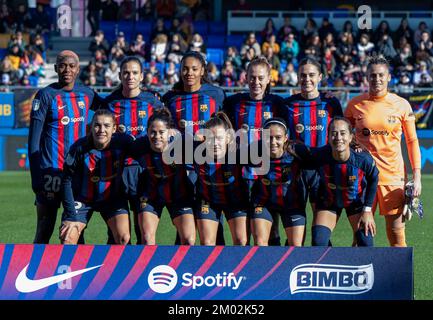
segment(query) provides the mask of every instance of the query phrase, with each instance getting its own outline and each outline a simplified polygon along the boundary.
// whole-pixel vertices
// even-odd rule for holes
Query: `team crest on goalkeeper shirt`
[[[397,122],[397,117],[395,116],[388,116],[387,121],[389,124],[393,124]]]
[[[201,112],[205,112],[209,109],[208,108],[207,104],[201,104],[200,106],[200,110]]]

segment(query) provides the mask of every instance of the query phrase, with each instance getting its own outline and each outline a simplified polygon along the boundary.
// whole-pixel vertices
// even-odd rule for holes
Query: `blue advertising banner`
[[[408,300],[413,299],[413,248],[367,248],[299,247],[172,246],[44,245],[26,245],[2,244],[0,248],[0,299],[5,300],[306,300],[387,299]]]
[[[14,94],[12,93],[0,93],[0,128],[10,128],[14,126]]]

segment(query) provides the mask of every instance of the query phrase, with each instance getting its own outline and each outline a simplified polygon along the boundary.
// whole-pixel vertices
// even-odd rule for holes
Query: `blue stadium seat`
[[[0,48],[0,60],[4,58],[6,56],[7,50],[8,49]]]
[[[38,80],[40,79],[36,76],[30,76],[28,77],[30,86],[35,86],[35,88],[38,84]]]
[[[115,32],[116,28],[116,22],[112,21],[101,21],[100,24],[99,28],[104,32],[104,36],[106,39],[106,40],[110,42],[114,40],[116,36]]]
[[[245,36],[244,35],[234,34],[232,35],[228,35],[226,39],[226,45],[227,47],[231,46],[235,46],[239,51],[244,41]]]
[[[164,70],[165,72],[165,63],[158,63],[160,62],[156,63],[156,68],[158,71],[161,77],[163,77],[165,73]]]
[[[281,60],[280,66],[280,70],[279,71],[281,75],[285,70],[287,66],[288,65],[287,60]]]
[[[209,25],[209,34],[222,35],[226,35],[226,23],[224,22],[210,22]]]
[[[224,35],[208,35],[207,38],[207,44],[213,48],[219,48],[224,49],[226,44],[226,40]]]
[[[194,27],[194,31],[195,33],[199,33],[200,35],[205,36],[208,34],[208,25],[207,21],[196,21],[193,23]]]
[[[208,48],[207,51],[207,62],[213,62],[217,67],[221,67],[223,63],[224,59],[224,50],[219,48]]]
[[[149,34],[152,32],[153,24],[152,26],[152,21],[147,21],[148,20],[144,21],[140,21],[136,22],[136,33]]]

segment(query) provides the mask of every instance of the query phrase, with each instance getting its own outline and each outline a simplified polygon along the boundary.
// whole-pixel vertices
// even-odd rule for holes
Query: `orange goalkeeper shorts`
[[[405,200],[404,191],[404,186],[398,186],[380,185],[377,187],[377,191],[372,210],[375,212],[378,204],[379,206],[379,211],[380,215],[389,215],[402,214]]]

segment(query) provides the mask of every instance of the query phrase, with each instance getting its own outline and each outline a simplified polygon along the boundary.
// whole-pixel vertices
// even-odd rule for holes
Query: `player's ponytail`
[[[164,123],[168,129],[174,128],[174,123],[170,112],[168,108],[164,107],[155,110],[148,120],[147,124],[147,128],[151,128],[150,127],[154,121],[160,121]]]

